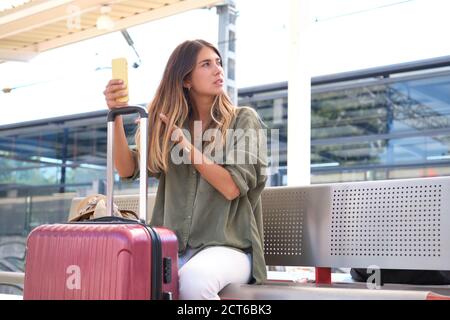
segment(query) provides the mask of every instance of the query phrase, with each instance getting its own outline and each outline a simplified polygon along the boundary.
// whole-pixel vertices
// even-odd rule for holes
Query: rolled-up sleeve
[[[230,174],[240,192],[239,197],[245,196],[249,191],[261,183],[267,180],[264,169],[267,167],[267,152],[266,139],[260,136],[265,133],[261,126],[261,123],[256,113],[252,110],[245,109],[240,111],[236,123],[233,134],[228,136],[226,155],[224,167]]]
[[[246,170],[238,165],[225,165],[226,170],[229,172],[233,180],[238,188],[240,192],[240,198],[244,195],[246,195],[250,188],[249,187],[249,183],[254,179],[255,175],[254,173],[246,171]]]
[[[134,165],[134,170],[133,174],[129,177],[120,177],[121,182],[131,182],[139,178],[140,172],[140,167],[139,156],[138,152],[134,149],[130,149],[131,152]],[[147,169],[147,173],[149,177],[153,177],[159,179],[161,174],[162,173],[152,173],[148,170]]]

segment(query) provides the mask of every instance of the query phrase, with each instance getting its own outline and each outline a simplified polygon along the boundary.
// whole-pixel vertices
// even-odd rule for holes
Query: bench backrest
[[[267,265],[284,266],[349,267],[366,268],[372,265],[389,269],[450,270],[450,177],[425,178],[344,183],[295,187],[276,187],[266,188],[262,194],[262,202],[264,219],[265,255]],[[113,199],[120,208],[138,211],[138,195],[118,195]],[[70,216],[75,213],[74,209],[82,198],[75,198],[72,203]],[[149,213],[153,210],[155,195],[149,195]]]
[[[445,177],[345,183],[299,187],[278,187],[265,189],[262,196],[264,216],[265,244],[265,257],[268,265],[291,266],[340,267],[367,268],[372,265],[388,269],[450,270],[450,177]]]

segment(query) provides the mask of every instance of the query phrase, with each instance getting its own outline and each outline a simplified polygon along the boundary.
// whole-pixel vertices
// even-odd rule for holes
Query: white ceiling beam
[[[53,0],[43,3],[39,2],[34,6],[29,7],[11,14],[0,17],[0,39],[9,37],[41,27],[63,20],[70,18],[73,14],[70,9],[71,4],[79,9],[79,14],[81,14],[98,10],[100,16],[100,8],[103,4],[124,2],[126,0],[115,0],[111,1],[105,0]]]
[[[14,9],[10,12],[6,12],[6,14],[0,17],[0,25],[6,24],[21,19],[34,15],[53,8],[73,2],[73,0],[57,0],[49,1],[45,0],[41,0],[36,2],[32,2],[27,5],[22,6]]]
[[[156,20],[198,8],[211,7],[224,3],[224,0],[185,0],[150,11],[116,21],[113,29],[107,31],[94,28],[78,32],[52,40],[40,43],[36,46],[36,50],[40,52],[46,51],[55,48],[85,40],[105,34],[117,31],[148,22]]]

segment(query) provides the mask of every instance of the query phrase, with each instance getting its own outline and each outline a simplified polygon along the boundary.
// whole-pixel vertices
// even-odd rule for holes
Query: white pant
[[[249,282],[251,275],[251,255],[227,247],[217,246],[209,247],[202,250],[187,249],[185,253],[179,257],[179,298],[182,300],[220,300],[218,293],[227,285],[231,283],[240,283],[244,284]]]

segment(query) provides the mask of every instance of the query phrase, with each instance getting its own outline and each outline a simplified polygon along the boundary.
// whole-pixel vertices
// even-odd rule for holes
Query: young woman
[[[266,272],[263,251],[263,233],[261,200],[260,195],[265,185],[266,179],[264,170],[267,165],[267,155],[259,149],[257,155],[254,151],[255,141],[247,143],[245,136],[228,134],[239,131],[258,133],[261,128],[260,120],[254,109],[234,107],[223,88],[224,78],[220,53],[211,43],[201,40],[183,42],[174,51],[170,57],[155,96],[148,108],[149,116],[149,156],[148,171],[150,175],[159,179],[159,183],[151,222],[152,226],[163,226],[176,232],[179,243],[179,281],[180,299],[219,299],[218,292],[229,283],[261,283],[266,277]],[[138,150],[131,150],[127,142],[120,116],[115,123],[116,144],[114,158],[116,170],[123,179],[134,179],[139,175]],[[127,96],[127,89],[121,81],[112,79],[108,84],[104,92],[109,109],[126,106],[115,99]],[[238,153],[246,155],[245,161],[215,161],[201,151],[208,146],[216,150],[223,150],[226,155]],[[207,130],[214,130],[218,135],[206,142],[202,141]],[[183,162],[175,158],[182,153]],[[140,140],[138,131],[135,140]]]

